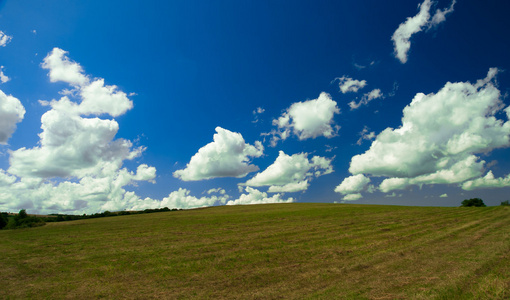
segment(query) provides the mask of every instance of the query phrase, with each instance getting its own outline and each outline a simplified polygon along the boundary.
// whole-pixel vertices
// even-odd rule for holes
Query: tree
[[[507,200],[502,202],[501,201],[501,206],[510,206],[509,200]]]
[[[482,199],[478,198],[470,198],[472,199],[467,199],[463,201],[462,200],[461,206],[464,207],[486,207]]]
[[[25,209],[21,209],[18,214],[11,219],[7,225],[7,229],[24,228],[32,227],[41,226],[45,224],[44,220],[38,217],[34,216],[28,216],[28,215]]]
[[[20,219],[24,219],[28,217],[27,213],[25,209],[21,209],[18,214],[17,217],[18,221]]]
[[[7,226],[8,222],[8,214],[6,213],[0,213],[0,229],[2,229]]]

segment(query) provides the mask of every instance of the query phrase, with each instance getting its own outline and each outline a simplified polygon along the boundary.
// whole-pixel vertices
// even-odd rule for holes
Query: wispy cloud
[[[352,101],[348,104],[351,110],[359,109],[358,108],[363,105],[366,105],[371,101],[375,99],[381,98],[385,98],[380,89],[375,89],[370,92],[363,95],[360,101],[356,102]]]
[[[0,47],[4,47],[12,40],[12,36],[7,35],[2,31],[0,31]]]
[[[352,92],[356,93],[359,90],[366,86],[367,83],[366,80],[358,80],[348,77],[344,75],[345,76],[339,77],[334,79],[333,82],[337,80],[338,80],[338,83],[340,91],[345,94],[345,93]]]
[[[364,140],[373,140],[376,136],[374,131],[369,132],[369,128],[366,126],[365,125],[363,129],[359,134],[360,137],[356,143],[357,145],[361,145],[362,144]]]
[[[265,111],[266,110],[261,107],[259,107],[252,112],[253,116],[254,114],[254,121],[253,119],[252,123],[258,123],[260,121],[259,116],[260,115],[264,113]]]
[[[4,66],[1,66],[0,69],[0,81],[3,83],[5,83],[9,81],[11,79],[3,73],[3,70]]]
[[[438,9],[431,19],[430,10],[434,3],[430,0],[426,0],[419,5],[419,13],[413,17],[409,17],[403,24],[402,22],[392,36],[392,40],[394,44],[395,57],[399,59],[401,63],[407,63],[408,55],[411,45],[410,40],[411,36],[425,29],[429,29],[438,25],[446,20],[446,15],[452,12],[456,0],[452,0],[451,6],[443,10]]]

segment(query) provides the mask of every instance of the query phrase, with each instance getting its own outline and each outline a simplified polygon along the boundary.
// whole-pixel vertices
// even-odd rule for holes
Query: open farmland
[[[510,209],[506,207],[469,208],[408,207],[329,204],[274,204],[249,206],[226,206],[184,211],[114,217],[47,224],[39,228],[0,231],[0,298],[126,298],[130,299],[163,298],[219,298],[242,299],[302,298],[411,299],[451,298],[474,299],[509,299],[510,292]]]

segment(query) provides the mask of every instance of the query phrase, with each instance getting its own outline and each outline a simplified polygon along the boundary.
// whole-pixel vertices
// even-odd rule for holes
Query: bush
[[[22,209],[15,217],[10,219],[6,227],[8,229],[24,228],[35,227],[45,225],[45,222],[41,218],[33,216],[28,216],[28,215],[25,209]]]
[[[461,206],[464,207],[486,207],[482,199],[478,198],[473,198],[471,199],[467,199],[463,201],[462,200]]]
[[[501,201],[501,206],[510,206],[509,200],[507,200],[502,202]]]

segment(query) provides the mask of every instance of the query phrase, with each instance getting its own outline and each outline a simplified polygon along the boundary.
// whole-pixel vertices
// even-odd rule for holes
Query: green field
[[[335,204],[272,204],[245,206],[226,206],[192,210],[51,223],[37,228],[0,231],[0,298],[15,299],[38,298],[50,299],[69,298],[84,299],[88,298],[141,299],[154,298],[185,299],[189,298],[268,299],[280,298],[361,299],[510,299],[510,207],[463,208],[409,207]]]

